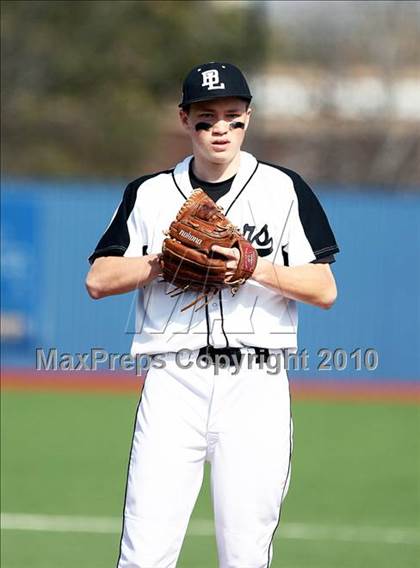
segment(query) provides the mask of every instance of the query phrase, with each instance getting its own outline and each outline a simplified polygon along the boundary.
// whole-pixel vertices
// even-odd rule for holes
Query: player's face
[[[233,97],[229,97],[191,104],[189,114],[181,110],[180,114],[181,122],[191,137],[194,155],[202,158],[212,163],[222,164],[229,163],[237,156],[243,142],[248,125],[251,112],[245,101]]]

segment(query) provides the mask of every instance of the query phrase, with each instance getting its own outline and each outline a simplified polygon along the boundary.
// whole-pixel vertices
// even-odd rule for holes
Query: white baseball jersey
[[[210,344],[216,348],[254,346],[277,349],[282,348],[295,348],[298,321],[296,302],[281,295],[278,290],[269,289],[250,279],[239,290],[234,297],[228,288],[220,291],[207,306],[194,312],[194,308],[181,312],[181,308],[196,298],[196,293],[186,293],[174,298],[167,295],[174,287],[158,278],[138,291],[136,325],[131,354],[149,354],[175,352],[183,348],[196,349]],[[325,213],[315,195],[298,174],[284,168],[259,161],[248,152],[241,152],[239,170],[229,191],[218,202],[231,222],[236,225],[264,259],[278,265],[296,266],[324,259],[339,251]],[[91,262],[101,256],[121,256],[132,257],[161,252],[165,233],[180,208],[193,191],[189,175],[190,155],[173,169],[138,178],[128,185],[123,198],[108,227],[90,258]]]

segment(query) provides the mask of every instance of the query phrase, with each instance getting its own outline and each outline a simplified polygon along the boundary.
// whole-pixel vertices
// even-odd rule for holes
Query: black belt
[[[241,348],[216,348],[210,345],[200,348],[198,356],[199,357],[207,356],[214,365],[217,358],[218,360],[218,365],[224,361],[229,360],[229,366],[233,366],[240,365],[244,354],[241,352]],[[255,359],[258,364],[261,362],[267,363],[270,353],[268,349],[254,346],[246,346],[246,348],[253,349],[256,355]]]

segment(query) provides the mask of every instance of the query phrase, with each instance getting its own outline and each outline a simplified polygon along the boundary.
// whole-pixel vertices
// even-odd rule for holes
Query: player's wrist
[[[279,290],[283,293],[283,283],[284,271],[287,270],[287,267],[276,265],[273,262],[259,258],[258,257],[257,265],[252,277],[256,281],[261,284],[265,286],[273,287]]]
[[[146,280],[151,281],[155,279],[159,276],[161,275],[162,271],[161,265],[160,254],[150,254],[146,256],[149,269],[149,276]]]
[[[258,257],[256,266],[251,278],[257,281],[258,282],[263,283],[264,279],[264,274],[266,274],[267,270],[267,266],[265,265],[270,264],[270,263],[259,257]]]

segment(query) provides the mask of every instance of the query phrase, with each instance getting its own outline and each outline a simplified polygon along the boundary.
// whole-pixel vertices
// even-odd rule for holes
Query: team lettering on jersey
[[[243,229],[243,235],[254,247],[257,251],[259,256],[262,257],[270,255],[273,251],[273,238],[269,235],[267,223],[259,230],[255,233],[256,229],[256,225],[250,225],[246,223]]]

